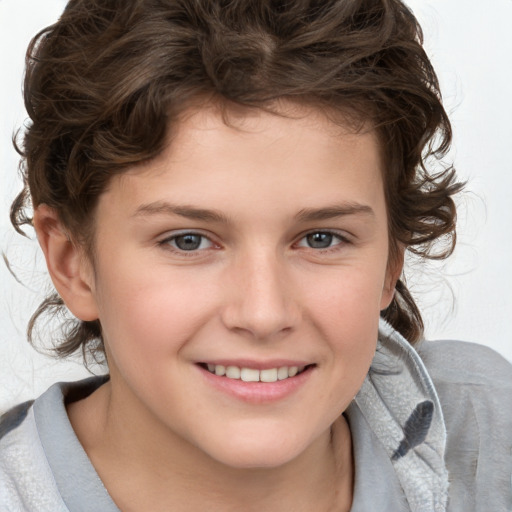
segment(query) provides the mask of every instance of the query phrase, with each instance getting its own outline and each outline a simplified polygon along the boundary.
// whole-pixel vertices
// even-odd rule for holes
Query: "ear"
[[[93,291],[94,276],[92,266],[79,246],[71,240],[59,219],[55,210],[42,203],[35,209],[33,221],[39,243],[43,251],[50,276],[57,291],[70,311],[79,319],[85,321],[92,321],[99,318]]]
[[[391,303],[394,297],[396,284],[402,272],[404,263],[405,246],[400,244],[389,258],[386,271],[386,275],[382,294],[380,307],[381,311],[387,308]]]

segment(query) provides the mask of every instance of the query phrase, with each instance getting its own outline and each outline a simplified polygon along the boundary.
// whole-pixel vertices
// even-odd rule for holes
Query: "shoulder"
[[[33,407],[33,402],[26,402],[15,407],[4,414],[0,418],[0,502],[2,506],[2,512],[6,512],[22,510],[38,510],[38,512],[63,512],[68,510],[62,502],[53,480],[52,474],[39,438]]]
[[[459,424],[467,432],[471,427],[478,431],[480,436],[496,436],[506,433],[507,439],[512,439],[512,364],[490,348],[478,344],[456,341],[423,342],[417,349],[431,377],[440,400],[449,436],[454,432],[449,430]]]
[[[445,340],[441,341],[424,341],[416,348],[434,381],[438,383],[450,383],[465,386],[474,386],[478,385],[496,387],[512,387],[512,364],[492,349],[479,344],[452,340]]]
[[[449,509],[469,511],[488,510],[489,500],[493,501],[493,511],[512,511],[511,477],[512,473],[512,365],[504,358],[489,348],[478,344],[455,341],[427,341],[418,346],[418,351],[432,379],[440,400],[446,426],[447,436],[445,459],[450,475],[450,498],[453,508]]]

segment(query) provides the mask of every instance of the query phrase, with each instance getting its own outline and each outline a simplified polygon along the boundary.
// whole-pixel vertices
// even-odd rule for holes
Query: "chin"
[[[281,429],[278,433],[274,432],[261,433],[243,435],[227,436],[224,440],[214,444],[208,452],[217,461],[227,466],[238,469],[276,468],[285,465],[300,456],[307,448],[310,443],[305,440],[290,436],[288,431]],[[227,444],[225,439],[229,440]]]
[[[298,453],[269,453],[269,451],[258,450],[252,453],[247,451],[243,453],[232,453],[216,454],[216,460],[226,466],[236,469],[268,469],[277,468],[285,465],[297,457]]]

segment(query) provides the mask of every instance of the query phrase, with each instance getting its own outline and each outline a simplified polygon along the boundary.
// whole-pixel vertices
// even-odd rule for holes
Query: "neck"
[[[107,383],[86,399],[69,405],[68,412],[73,428],[112,498],[123,512],[150,510],[154,511],[167,510],[171,502],[175,511],[199,510],[207,507],[218,512],[241,510],[253,511],[270,510],[277,512],[302,511],[349,511],[352,499],[353,467],[350,430],[342,415],[328,431],[324,433],[296,458],[281,466],[268,468],[233,468],[213,459],[193,445],[172,433],[161,424],[159,429],[152,425],[152,435],[148,436],[147,418],[143,411],[126,413],[129,407],[118,407],[112,396],[111,384]]]

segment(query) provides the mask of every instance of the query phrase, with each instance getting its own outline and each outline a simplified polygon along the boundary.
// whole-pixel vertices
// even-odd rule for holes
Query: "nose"
[[[293,291],[292,279],[285,263],[279,259],[275,253],[269,250],[269,253],[254,254],[241,258],[239,262],[230,269],[230,274],[226,284],[227,301],[222,313],[222,319],[224,324],[228,329],[237,331],[252,338],[262,340],[272,338],[293,331],[297,326],[300,319],[300,308]]]

